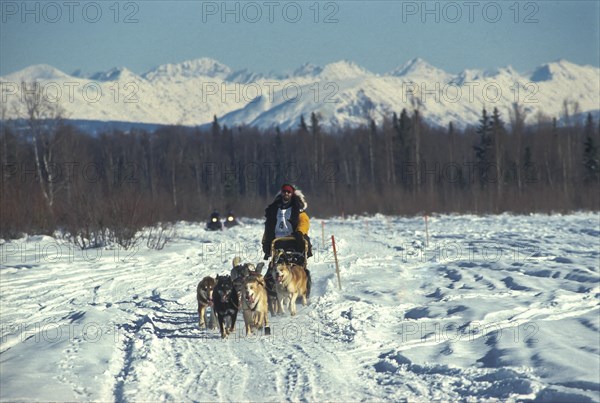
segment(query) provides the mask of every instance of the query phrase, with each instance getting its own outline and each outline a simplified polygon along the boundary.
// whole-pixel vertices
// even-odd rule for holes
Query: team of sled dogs
[[[296,315],[296,299],[301,296],[303,305],[306,305],[310,292],[310,274],[304,267],[288,261],[284,256],[285,252],[279,250],[274,256],[265,275],[261,274],[265,263],[260,263],[256,266],[250,263],[242,264],[239,257],[234,258],[230,275],[212,277],[206,276],[199,283],[197,287],[197,297],[200,328],[208,327],[214,330],[217,319],[222,339],[234,331],[238,311],[242,310],[245,325],[246,335],[251,335],[254,329],[264,328],[265,335],[271,334],[268,321],[269,315],[284,314],[288,308],[292,316]],[[213,308],[210,323],[205,322],[206,311],[209,306]]]

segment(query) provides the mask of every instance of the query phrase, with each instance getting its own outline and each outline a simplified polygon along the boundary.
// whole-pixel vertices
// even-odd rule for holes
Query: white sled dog
[[[295,264],[282,261],[275,264],[275,270],[273,270],[273,277],[275,281],[275,286],[277,297],[278,308],[279,312],[285,313],[285,307],[288,306],[292,316],[296,315],[296,299],[301,295],[303,305],[307,306],[307,274],[303,267]],[[274,261],[280,260],[275,258]]]

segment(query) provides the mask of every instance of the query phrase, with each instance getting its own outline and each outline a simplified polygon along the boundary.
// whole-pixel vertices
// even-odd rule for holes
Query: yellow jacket
[[[297,231],[301,232],[303,235],[307,235],[310,227],[309,217],[305,211],[303,211],[299,213]]]

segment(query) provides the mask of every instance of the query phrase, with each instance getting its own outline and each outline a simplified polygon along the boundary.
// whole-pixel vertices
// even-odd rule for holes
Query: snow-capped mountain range
[[[264,128],[279,126],[282,130],[297,127],[301,114],[307,118],[312,112],[319,113],[323,127],[334,128],[367,124],[373,119],[379,123],[406,108],[418,108],[429,123],[446,127],[451,121],[458,127],[476,124],[484,107],[490,110],[497,106],[507,122],[513,104],[518,102],[527,113],[527,122],[537,122],[541,111],[545,116],[561,118],[566,100],[571,106],[571,113],[600,113],[600,69],[592,66],[582,66],[563,60],[545,64],[528,73],[520,73],[509,66],[492,71],[466,70],[456,74],[450,74],[416,58],[386,74],[375,74],[350,61],[339,61],[322,67],[307,63],[287,75],[273,73],[266,75],[254,73],[245,69],[237,71],[213,59],[202,58],[175,64],[166,64],[139,75],[123,67],[88,75],[77,72],[69,75],[49,65],[35,65],[0,78],[3,102],[18,104],[22,98],[22,83],[39,83],[43,96],[54,102],[58,101],[69,119],[160,124],[203,125],[211,122],[215,114],[221,123],[233,127],[246,125]],[[25,113],[16,113],[16,108],[8,107],[9,117],[23,117]]]

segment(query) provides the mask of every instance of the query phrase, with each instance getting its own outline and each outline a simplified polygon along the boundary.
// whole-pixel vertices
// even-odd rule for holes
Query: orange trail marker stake
[[[331,237],[334,255],[337,276],[339,289],[341,290],[341,282],[340,278],[339,265],[337,256],[337,252],[336,247],[334,235],[331,236]]]

